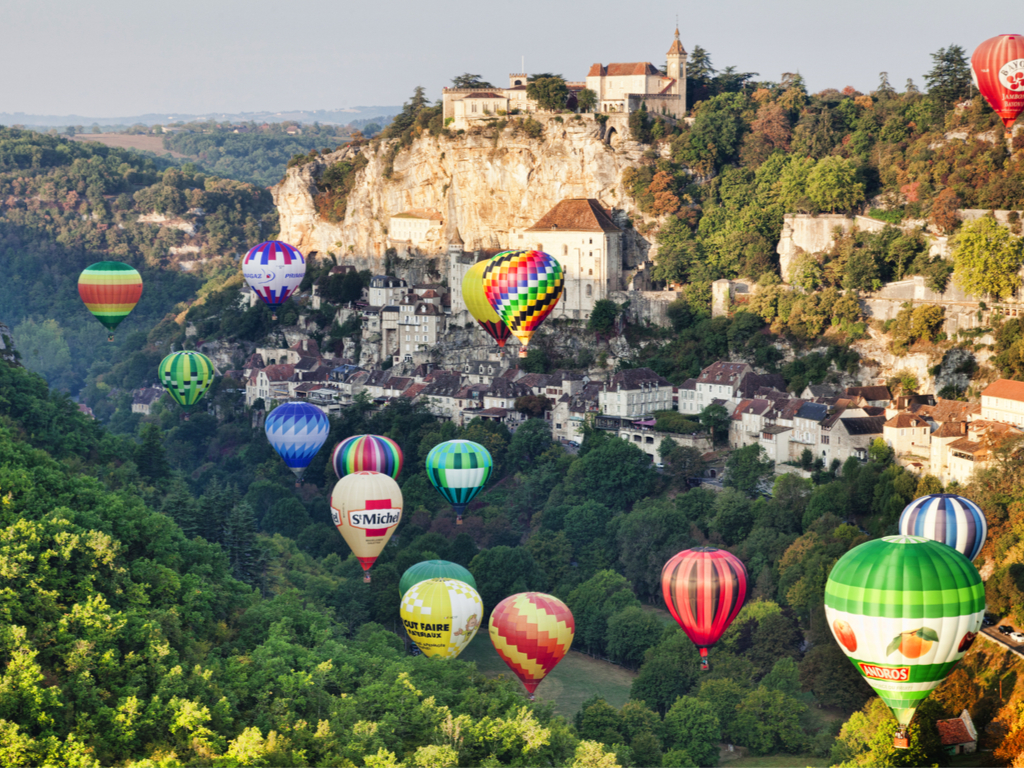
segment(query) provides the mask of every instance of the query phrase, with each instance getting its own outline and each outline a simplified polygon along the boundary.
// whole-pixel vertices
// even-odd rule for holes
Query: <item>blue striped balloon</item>
[[[902,511],[899,523],[899,534],[924,537],[950,546],[973,561],[980,552],[987,536],[987,522],[984,514],[977,504],[965,498],[952,494],[932,494],[915,499]]]
[[[300,481],[303,473],[315,455],[327,439],[330,427],[327,417],[321,410],[307,403],[289,402],[276,407],[266,418],[265,431],[269,442]]]

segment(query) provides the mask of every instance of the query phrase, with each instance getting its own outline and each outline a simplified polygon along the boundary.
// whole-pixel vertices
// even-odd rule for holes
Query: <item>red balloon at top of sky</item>
[[[980,44],[971,57],[972,76],[978,89],[1001,118],[1006,128],[1010,128],[1024,107],[1024,36],[1012,34],[1004,34],[989,39]]]

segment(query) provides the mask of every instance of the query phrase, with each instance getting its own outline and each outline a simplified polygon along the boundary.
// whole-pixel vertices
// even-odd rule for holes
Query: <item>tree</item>
[[[510,464],[519,471],[527,471],[539,457],[552,447],[553,443],[550,424],[542,418],[530,418],[516,429],[509,444],[507,455]],[[549,407],[542,410],[550,409],[550,400],[546,398],[541,398]],[[525,398],[519,398],[516,402],[519,411],[519,401]]]
[[[1004,299],[1012,295],[1020,287],[1018,272],[1024,262],[1024,239],[1013,235],[1007,228],[1001,226],[993,219],[986,216],[963,225],[955,238],[954,264],[954,279],[961,288],[968,293]]]
[[[576,726],[581,738],[588,739],[606,744],[622,743],[623,735],[621,731],[622,719],[619,711],[609,704],[602,697],[595,697],[583,704],[576,717]]]
[[[700,412],[698,418],[702,426],[710,432],[713,443],[719,441],[727,434],[730,420],[728,411],[724,406],[715,403],[711,403]]]
[[[629,115],[628,122],[630,133],[630,137],[633,141],[644,144],[648,144],[652,141],[651,128],[651,123],[645,102],[641,102],[640,107]]]
[[[559,75],[548,75],[540,76],[531,77],[527,86],[527,96],[538,104],[541,109],[552,111],[559,111],[565,108],[566,103],[569,93],[565,80]]]
[[[603,334],[609,334],[614,330],[615,322],[620,312],[620,307],[616,302],[606,299],[599,299],[595,303],[587,324],[587,329],[593,332]]]
[[[659,446],[659,454],[675,487],[682,488],[686,487],[691,480],[702,477],[707,466],[699,449],[689,446],[681,446],[673,440],[665,437]]]
[[[753,522],[753,518],[750,501],[743,493],[734,488],[726,488],[715,500],[715,515],[709,526],[711,530],[719,533],[727,544],[731,546],[737,545],[745,539],[750,532]]]
[[[962,47],[958,45],[951,45],[947,48],[941,48],[931,55],[933,67],[925,76],[928,93],[936,97],[944,109],[947,109],[954,103],[968,97],[971,90],[972,80],[969,63]]]
[[[452,79],[452,88],[477,89],[487,89],[495,87],[492,84],[484,80],[477,74],[472,74],[467,72]]]
[[[514,403],[516,411],[527,416],[529,420],[543,420],[544,413],[551,410],[553,406],[552,401],[548,398],[541,395],[526,395],[516,399]]]
[[[675,701],[689,692],[699,674],[699,656],[692,643],[682,630],[676,629],[667,631],[658,645],[648,650],[637,676],[631,685],[630,698],[642,702],[662,714],[666,713]]]
[[[656,645],[663,634],[664,626],[660,619],[654,614],[635,604],[613,614],[608,621],[607,638],[607,650],[612,661],[634,670],[641,664],[648,649]]]
[[[608,636],[608,621],[612,615],[629,606],[639,606],[639,602],[633,593],[629,583],[624,577],[610,570],[604,570],[598,572],[591,578],[577,587],[570,593],[566,602],[573,614],[576,624],[576,640],[591,654],[604,654],[607,648]]]
[[[717,766],[719,746],[721,735],[720,724],[712,706],[707,702],[688,696],[683,696],[676,700],[665,716],[664,727],[666,747],[683,749],[698,766]]]
[[[592,90],[588,88],[582,88],[577,94],[577,105],[580,112],[591,112],[597,104],[597,94]]]
[[[708,510],[701,509],[708,493],[697,489],[677,497],[675,503],[659,500],[645,500],[628,515],[615,517],[610,526],[618,546],[619,561],[623,573],[641,598],[648,601],[656,600],[660,594],[660,579],[661,569],[667,560],[681,550],[694,545],[690,535],[691,525],[695,520],[687,514],[695,509],[697,515]]]
[[[948,235],[952,233],[959,224],[959,210],[962,206],[961,200],[957,194],[950,186],[940,192],[933,201],[929,215],[929,221],[939,232]]]
[[[879,437],[874,439],[868,450],[869,460],[880,465],[885,465],[892,461],[894,454],[894,450],[886,443],[884,439]]]
[[[140,474],[152,482],[157,482],[165,478],[169,472],[169,468],[163,443],[162,433],[158,425],[154,423],[144,425],[141,434],[141,441],[135,452],[135,462]]]
[[[823,706],[840,708],[850,713],[863,706],[874,694],[856,667],[849,662],[837,643],[827,641],[813,646],[799,665],[801,686],[813,694],[817,702]]]
[[[656,235],[658,246],[658,256],[652,272],[652,279],[673,284],[684,284],[690,282],[693,274],[702,264],[702,249],[691,228],[676,216],[669,216]]]
[[[801,728],[801,720],[807,709],[805,705],[795,698],[762,685],[747,695],[737,708],[734,729],[735,740],[751,749],[754,754],[763,755],[781,752],[795,754],[805,750],[807,741]]]
[[[621,440],[613,439],[605,441],[596,448],[587,452],[571,464],[566,481],[565,490],[567,498],[580,502],[590,499],[603,504],[616,511],[628,511],[636,501],[647,496],[653,487],[656,477],[647,455],[634,445]]]
[[[724,483],[725,487],[734,488],[741,491],[751,498],[757,495],[767,484],[774,474],[774,463],[768,456],[764,449],[757,442],[748,446],[734,450],[727,461]]]
[[[547,581],[543,572],[536,564],[528,549],[522,547],[496,546],[481,552],[474,557],[469,567],[477,583],[479,593],[489,613],[499,602],[509,595],[528,591],[542,591],[547,589]]]
[[[708,679],[702,683],[696,698],[710,704],[718,719],[724,740],[734,740],[733,727],[736,718],[737,708],[747,694],[749,689],[729,678]]]
[[[845,158],[830,155],[818,161],[807,177],[807,195],[818,209],[834,213],[838,211],[849,211],[864,200],[864,185],[857,181],[856,172],[851,162]]]

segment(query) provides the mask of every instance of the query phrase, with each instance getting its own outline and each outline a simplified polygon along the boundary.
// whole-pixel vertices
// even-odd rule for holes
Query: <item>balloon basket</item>
[[[456,525],[463,525],[463,520],[461,516],[458,516],[456,521]]]
[[[902,737],[898,736],[894,736],[893,742],[893,746],[898,749],[909,749],[909,740],[906,736]]]
[[[528,351],[526,347],[521,347],[518,353],[519,358],[526,358],[528,354]]]
[[[364,575],[363,579],[364,583],[371,583],[371,577],[369,573],[364,573]]]
[[[708,661],[706,658],[702,658],[701,661],[701,667],[700,667],[702,671],[707,671],[710,669]]]
[[[112,343],[114,340],[114,335],[112,334],[108,334],[108,340],[107,338],[108,343]]]
[[[276,314],[272,314],[272,320],[275,321],[279,318],[277,316]]]

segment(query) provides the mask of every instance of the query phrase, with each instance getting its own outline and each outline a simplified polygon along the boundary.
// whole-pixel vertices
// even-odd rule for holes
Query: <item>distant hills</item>
[[[357,106],[330,110],[301,110],[263,111],[247,113],[217,113],[195,114],[167,112],[118,117],[89,117],[77,115],[44,115],[0,112],[0,125],[19,125],[32,128],[42,127],[87,126],[98,125],[103,127],[126,126],[141,124],[150,126],[206,120],[214,122],[265,122],[278,123],[288,121],[304,123],[314,123],[347,125],[355,121],[379,117],[389,117],[401,112],[402,106]]]

